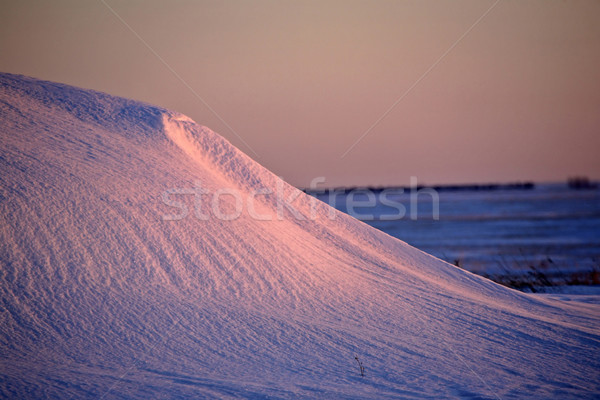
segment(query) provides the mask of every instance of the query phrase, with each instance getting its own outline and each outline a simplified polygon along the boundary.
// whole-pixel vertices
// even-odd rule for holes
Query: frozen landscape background
[[[165,398],[306,398],[501,399],[592,398],[600,395],[600,310],[597,297],[541,296],[515,291],[456,267],[331,208],[287,184],[207,128],[174,111],[89,90],[8,74],[0,74],[1,161],[0,224],[0,396],[4,398],[78,398],[101,399]],[[212,201],[197,204],[199,187]],[[356,357],[367,370],[361,377]]]
[[[600,285],[600,189],[591,183],[587,188],[574,189],[565,183],[505,186],[503,185],[473,185],[473,190],[465,186],[443,187],[432,196],[431,188],[392,188],[307,191],[322,201],[428,253],[481,275],[490,276],[497,280],[524,290],[560,290],[556,286],[577,285]],[[381,200],[383,191],[387,192],[383,204]]]

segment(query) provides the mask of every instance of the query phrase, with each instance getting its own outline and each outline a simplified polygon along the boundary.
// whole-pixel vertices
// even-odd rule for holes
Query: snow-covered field
[[[436,191],[429,188],[385,188],[378,191],[357,189],[349,190],[311,191],[314,196],[386,233],[437,257],[483,276],[520,278],[515,281],[535,281],[535,277],[528,278],[533,269],[544,274],[546,278],[556,284],[581,284],[586,281],[593,281],[593,271],[600,273],[600,187],[573,190],[565,183],[537,184],[533,187],[495,186],[494,190],[467,190],[466,186]]]
[[[600,397],[600,303],[592,301],[530,295],[511,290],[452,266],[326,206],[283,182],[211,131],[175,112],[95,92],[8,74],[0,74],[1,167],[0,285],[0,398],[355,398],[567,399]],[[367,370],[361,377],[356,355]]]

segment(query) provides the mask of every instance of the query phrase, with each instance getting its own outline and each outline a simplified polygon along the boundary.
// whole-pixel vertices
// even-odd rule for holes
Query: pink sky
[[[138,37],[101,2],[61,1],[54,2],[6,1],[0,6],[0,70],[105,91],[174,109],[215,130],[253,158],[294,185],[307,186],[313,177],[324,176],[327,185],[406,184],[413,175],[422,183],[444,183],[531,180],[542,181],[563,180],[572,175],[586,175],[600,180],[600,7],[599,1],[418,1],[307,1],[295,2],[197,1],[105,1],[137,33]],[[390,113],[355,146],[356,141],[401,97]]]

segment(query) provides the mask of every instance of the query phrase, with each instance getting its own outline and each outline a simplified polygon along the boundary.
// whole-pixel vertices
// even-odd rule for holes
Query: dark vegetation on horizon
[[[311,188],[299,188],[306,193],[325,193],[334,191],[341,194],[347,194],[353,191],[362,191],[367,190],[376,193],[385,190],[407,190],[416,189],[418,190],[426,188],[433,189],[440,192],[467,191],[484,191],[507,190],[530,190],[535,188],[535,183],[528,181],[523,182],[502,183],[466,184],[423,185],[417,185],[416,187],[404,186],[351,186],[319,189]],[[569,188],[578,190],[585,189],[594,189],[598,188],[598,184],[589,179],[587,176],[574,176],[568,178],[566,183]]]
[[[550,287],[567,286],[581,286],[600,285],[600,264],[587,271],[562,271],[554,267],[554,263],[552,259],[548,257],[537,263],[527,263],[526,268],[513,268],[503,263],[499,263],[502,271],[498,273],[491,274],[483,272],[474,272],[480,275],[504,286],[530,293],[546,292]],[[461,260],[457,259],[453,263],[458,267],[467,270],[462,264]]]
[[[483,191],[506,190],[530,190],[535,188],[535,184],[532,182],[516,182],[503,184],[498,183],[478,184],[458,184],[436,185],[417,185],[416,187],[404,186],[359,186],[339,187],[331,189],[318,189],[306,188],[300,189],[307,193],[325,193],[334,191],[341,194],[347,194],[353,191],[369,191],[376,193],[386,190],[402,190],[407,191],[425,189],[423,188],[433,189],[440,192],[445,191]]]
[[[570,177],[567,182],[568,187],[572,189],[594,189],[598,187],[598,185],[590,180],[588,177],[584,176],[573,176],[575,177]]]

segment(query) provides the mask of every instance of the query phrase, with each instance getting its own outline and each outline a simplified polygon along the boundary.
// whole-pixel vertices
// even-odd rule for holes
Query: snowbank
[[[600,305],[540,298],[513,291],[451,266],[336,211],[284,183],[217,134],[179,114],[157,107],[96,92],[9,74],[0,74],[1,164],[0,207],[0,263],[2,307],[0,317],[0,397],[25,398],[318,398],[580,398],[600,395]],[[367,375],[361,378],[355,356],[365,365]]]

